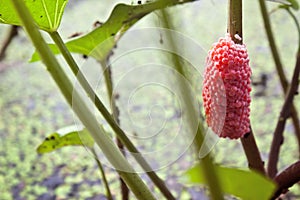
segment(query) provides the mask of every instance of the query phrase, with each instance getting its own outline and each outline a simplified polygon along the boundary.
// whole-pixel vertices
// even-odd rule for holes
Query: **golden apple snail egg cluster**
[[[227,137],[231,139],[236,139],[243,136],[250,131],[250,102],[251,82],[250,78],[251,74],[251,69],[249,65],[249,59],[246,47],[244,44],[235,44],[228,33],[224,38],[220,38],[218,42],[214,44],[208,53],[204,74],[204,78],[202,94],[205,113],[206,115],[206,122],[211,129],[221,137]]]

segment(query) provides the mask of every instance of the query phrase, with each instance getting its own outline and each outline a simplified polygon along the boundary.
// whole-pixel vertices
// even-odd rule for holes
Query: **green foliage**
[[[63,147],[66,146],[86,146],[90,148],[92,148],[94,144],[94,140],[93,139],[88,132],[87,129],[84,129],[80,131],[72,131],[62,136],[58,133],[56,132],[51,134],[47,137],[45,139],[37,148],[37,152],[41,154],[46,153],[48,153]]]
[[[290,3],[291,7],[295,10],[298,10],[299,9],[299,5],[297,1],[298,0],[286,0]]]
[[[145,5],[132,5],[120,4],[116,5],[111,14],[108,20],[102,25],[91,32],[83,36],[76,39],[70,41],[66,43],[66,45],[69,51],[74,53],[78,53],[91,56],[96,59],[101,61],[106,58],[106,57],[110,51],[121,37],[123,33],[127,30],[133,25],[140,19],[146,15],[158,9],[164,8],[173,4],[179,3],[179,1],[163,0],[153,2],[144,4]],[[56,46],[57,45],[51,44],[50,47],[54,54],[59,54],[60,52]],[[31,58],[31,62],[40,60],[39,56],[36,51]]]
[[[274,191],[276,186],[272,181],[261,175],[253,171],[249,171],[215,165],[215,169],[217,172],[222,188],[224,192],[241,198],[244,200],[246,200],[269,199]],[[205,184],[206,182],[204,174],[201,166],[197,165],[186,172],[186,176],[188,177],[190,183],[197,184]]]
[[[282,4],[278,7],[281,8],[286,8],[284,9],[288,8],[292,8],[297,11],[298,9],[299,11],[299,5],[297,1],[298,0],[267,0],[269,1],[278,3]]]
[[[39,28],[48,32],[53,32],[57,30],[60,24],[64,9],[68,1],[69,0],[59,0],[55,1],[51,0],[42,0],[34,1],[30,0],[25,0],[25,1],[27,7],[30,11],[35,21]],[[21,21],[18,16],[10,0],[1,0],[0,3],[0,22],[2,23],[16,25],[22,25]]]

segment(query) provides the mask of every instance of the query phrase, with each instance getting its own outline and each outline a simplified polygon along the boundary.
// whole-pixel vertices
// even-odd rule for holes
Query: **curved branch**
[[[274,193],[273,197],[270,199],[274,200],[281,194],[287,190],[287,189],[295,184],[300,181],[300,161],[298,161],[290,166],[274,178],[274,180],[277,184],[277,189]]]
[[[294,97],[297,92],[299,82],[298,77],[299,79],[300,67],[300,52],[298,52],[297,57],[296,65],[294,71],[292,81],[283,106],[281,110],[280,114],[274,134],[274,135],[271,147],[269,163],[268,164],[268,172],[270,177],[274,177],[276,175],[277,171],[277,167],[276,167],[278,160],[280,147],[282,143],[283,139],[283,133],[285,125],[287,119],[290,115],[291,109],[293,102]]]
[[[293,20],[296,26],[298,33],[298,51],[296,52],[300,52],[300,25],[296,17],[293,13],[288,7],[287,9],[286,9],[289,14]]]
[[[269,17],[267,11],[266,5],[264,0],[259,0],[262,15],[266,32],[269,42],[272,54],[275,64],[278,76],[279,76],[280,82],[283,90],[285,94],[287,93],[288,89],[288,82],[284,72],[282,63],[280,59],[274,37],[273,35]],[[295,106],[293,104],[291,110],[291,115],[295,131],[295,134],[297,138],[299,147],[299,152],[300,150],[300,130],[299,119],[297,111]]]

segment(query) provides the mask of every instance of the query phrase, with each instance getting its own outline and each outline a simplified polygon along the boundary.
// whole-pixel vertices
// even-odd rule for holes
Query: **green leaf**
[[[291,5],[291,7],[295,10],[299,10],[299,5],[297,1],[298,0],[287,0]]]
[[[70,129],[74,129],[74,127],[68,127],[62,132],[68,132],[63,135],[62,134],[62,133],[55,132],[46,137],[44,141],[38,146],[37,151],[39,154],[48,153],[63,147],[66,146],[85,146],[91,148],[94,146],[94,141],[92,137],[90,135],[87,129],[85,129],[78,131],[70,131]]]
[[[286,9],[290,7],[294,9],[295,10],[299,10],[299,5],[297,1],[298,0],[267,0],[269,1],[283,4],[279,6],[279,8],[283,8]]]
[[[139,5],[133,5],[119,4],[115,6],[110,16],[106,22],[99,27],[95,29],[91,32],[79,38],[70,41],[65,44],[70,52],[83,54],[88,55],[98,60],[103,60],[121,37],[126,30],[127,30],[140,19],[146,15],[158,9],[161,9],[173,5],[178,4],[183,2],[176,0],[161,0]],[[37,52],[35,52],[31,58],[31,62],[40,60]],[[55,54],[60,53],[56,46],[51,43],[50,47]]]
[[[282,4],[283,5],[279,5],[278,8],[283,9],[289,9],[290,7],[290,5]]]
[[[233,168],[229,168],[216,165],[215,164],[215,168],[217,172],[222,188],[225,193],[233,195],[239,197],[244,200],[269,199],[275,190],[276,186],[274,182],[258,173],[251,171],[242,170]],[[199,164],[186,172],[185,175],[190,183],[197,184],[204,184],[206,183],[202,168]]]
[[[63,13],[68,0],[25,0],[26,5],[30,11],[35,21],[39,28],[48,32],[53,32],[57,30],[60,24]],[[22,25],[21,21],[18,16],[14,9],[14,6],[12,5],[10,0],[0,0],[0,22],[2,23],[16,25]]]

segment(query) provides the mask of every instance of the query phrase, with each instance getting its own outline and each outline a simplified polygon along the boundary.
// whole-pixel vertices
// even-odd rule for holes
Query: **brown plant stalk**
[[[274,180],[276,182],[277,186],[277,188],[272,197],[271,200],[275,200],[281,194],[286,192],[288,188],[300,181],[300,161],[298,161],[290,166],[282,172],[275,177]]]
[[[242,27],[242,0],[229,0],[229,4],[228,27],[228,31],[231,37],[234,41],[236,43],[241,44],[243,43],[242,39],[243,38]],[[263,174],[265,174],[264,163],[261,158],[260,153],[255,140],[254,135],[251,128],[250,127],[250,132],[245,135],[241,140],[246,156],[248,161],[248,165],[250,169],[257,171]],[[238,37],[235,37],[237,33]]]
[[[275,131],[274,130],[274,135],[271,147],[268,166],[268,173],[271,178],[273,178],[277,173],[277,165],[279,154],[281,144],[282,146],[283,140],[283,133],[285,126],[287,118],[290,117],[292,104],[295,94],[297,94],[298,87],[299,83],[300,63],[300,52],[298,52],[297,57],[296,65],[294,71],[292,81],[282,108],[280,114]]]
[[[261,11],[267,36],[271,50],[272,55],[275,63],[275,65],[280,82],[281,85],[285,95],[286,93],[287,95],[289,85],[285,74],[283,68],[282,62],[281,62],[275,41],[272,30],[269,17],[267,10],[266,5],[264,0],[259,0],[260,6]],[[298,114],[296,108],[292,102],[290,116],[291,116],[295,132],[295,135],[297,139],[298,143],[299,153],[300,151],[300,127]],[[268,170],[269,172],[272,167],[271,165],[269,161],[268,166]],[[275,175],[273,170],[272,174],[268,173],[270,177],[274,177]]]

